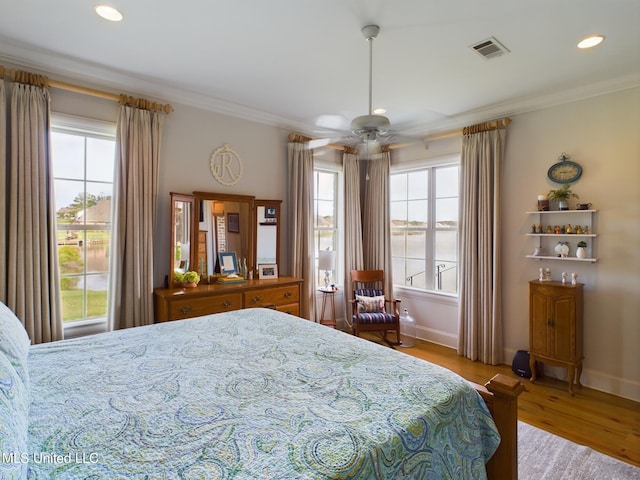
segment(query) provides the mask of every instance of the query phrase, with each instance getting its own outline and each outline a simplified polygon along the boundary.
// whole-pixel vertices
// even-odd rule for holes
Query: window
[[[341,238],[339,223],[338,207],[341,201],[339,184],[341,180],[340,172],[327,166],[326,169],[314,168],[314,234],[315,240],[314,244],[316,273],[316,285],[324,285],[324,271],[319,270],[318,251],[327,249],[336,251],[336,259],[334,270],[331,274],[331,283],[338,283],[339,273],[339,265]]]
[[[392,173],[390,178],[392,252],[394,284],[422,289],[457,294],[457,248],[458,238],[459,164],[448,164]]]
[[[62,300],[62,314],[65,323],[87,320],[106,319],[107,311],[107,296],[109,269],[109,250],[111,234],[111,200],[113,188],[115,141],[115,124],[107,124],[79,118],[53,115],[51,141],[56,208],[59,272]]]

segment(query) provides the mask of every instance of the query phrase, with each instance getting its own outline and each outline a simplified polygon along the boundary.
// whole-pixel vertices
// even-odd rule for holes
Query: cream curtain
[[[292,275],[303,279],[300,317],[310,319],[315,319],[315,260],[314,243],[313,172],[313,155],[308,142],[292,142],[288,144],[289,225],[290,257]]]
[[[502,362],[502,325],[499,233],[500,229],[500,172],[504,151],[506,130],[498,129],[463,136],[461,163],[461,206],[459,266],[460,270],[458,353],[472,360],[494,365]]]
[[[110,263],[109,329],[120,329],[150,324],[154,321],[153,298],[153,283],[154,229],[156,213],[158,178],[158,164],[164,115],[144,109],[121,105],[117,123],[116,156],[112,213],[113,221]]]
[[[360,160],[356,154],[344,152],[343,157],[344,185],[344,212],[345,224],[344,240],[345,246],[344,251],[345,277],[344,281],[345,289],[344,297],[345,313],[344,317],[348,326],[352,327],[351,323],[352,313],[349,301],[352,297],[352,288],[350,276],[350,271],[363,269],[362,221],[361,206]]]
[[[6,229],[4,234],[6,250],[2,254],[5,258],[7,268],[2,270],[5,302],[24,323],[33,344],[63,339],[63,331],[57,257],[56,222],[52,166],[50,148],[50,100],[45,77],[31,76],[39,86],[16,82],[12,86],[8,129],[10,133],[8,165],[3,162],[3,177]],[[7,129],[1,128],[0,135],[3,139]],[[3,104],[2,109],[2,126],[5,119]],[[1,142],[6,148],[6,138]],[[4,105],[5,96],[3,91],[2,100]]]
[[[393,285],[391,251],[390,204],[390,152],[386,151],[372,156],[367,165],[367,179],[365,185],[365,200],[363,210],[363,258],[364,268],[368,270],[381,269],[385,271],[385,281],[384,290],[389,295],[393,295]]]

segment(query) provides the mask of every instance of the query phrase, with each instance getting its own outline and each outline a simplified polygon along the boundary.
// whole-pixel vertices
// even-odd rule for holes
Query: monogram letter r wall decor
[[[229,144],[225,144],[212,153],[210,161],[210,166],[212,174],[217,181],[222,184],[228,186],[236,184],[241,178],[243,167],[241,160],[238,154],[233,150]]]

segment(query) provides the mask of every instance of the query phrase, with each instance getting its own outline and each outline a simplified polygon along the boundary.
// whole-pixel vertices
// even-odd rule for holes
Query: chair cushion
[[[356,298],[359,312],[364,313],[385,313],[385,297],[382,295],[376,296],[372,296],[356,295]]]
[[[379,312],[375,313],[370,313],[362,312],[357,315],[353,315],[353,319],[354,323],[357,322],[361,325],[374,324],[395,324],[395,315],[390,313]]]

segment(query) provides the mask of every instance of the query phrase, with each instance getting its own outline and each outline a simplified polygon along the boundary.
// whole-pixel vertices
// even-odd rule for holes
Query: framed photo
[[[227,216],[227,228],[228,232],[233,233],[240,233],[240,222],[239,213],[228,213]]]
[[[274,279],[278,278],[278,269],[277,264],[258,264],[258,275],[259,279]]]
[[[232,274],[238,272],[238,268],[236,254],[235,252],[222,252],[218,254],[221,274]]]
[[[265,210],[265,218],[268,219],[275,219],[277,214],[276,209],[276,207],[266,207]]]

